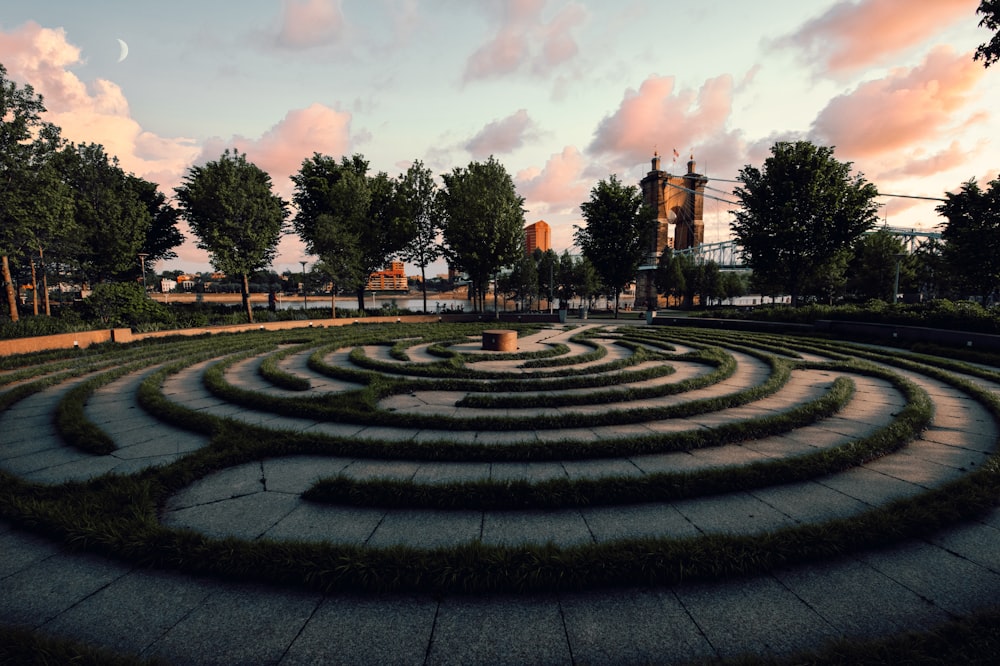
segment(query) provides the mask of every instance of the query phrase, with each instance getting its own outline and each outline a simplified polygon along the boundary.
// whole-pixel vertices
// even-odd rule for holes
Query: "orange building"
[[[529,225],[525,228],[526,246],[526,251],[529,256],[533,254],[536,248],[544,252],[551,248],[551,232],[550,227],[543,219],[533,224]]]
[[[372,273],[369,278],[366,289],[370,291],[405,291],[409,288],[403,262],[395,261],[390,264],[389,269]]]

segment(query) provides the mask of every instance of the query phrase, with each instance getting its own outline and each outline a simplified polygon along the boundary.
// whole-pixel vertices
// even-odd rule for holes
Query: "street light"
[[[902,260],[907,257],[907,253],[898,253],[894,255],[896,259],[896,267],[894,288],[893,297],[893,304],[896,304],[898,300],[899,288],[900,269]]]
[[[142,274],[142,282],[144,290],[144,294],[148,295],[146,280],[145,262],[148,256],[148,253],[139,253],[138,256],[140,263]]]
[[[306,272],[305,270],[307,261],[303,260],[300,260],[300,264],[302,265],[302,280],[303,302],[303,309],[307,311],[307,301],[306,278]]]

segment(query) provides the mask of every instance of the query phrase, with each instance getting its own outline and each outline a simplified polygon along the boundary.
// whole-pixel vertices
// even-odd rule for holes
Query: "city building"
[[[536,249],[540,250],[544,252],[551,249],[551,231],[550,226],[543,220],[541,220],[525,227],[526,247],[527,255],[532,255]]]
[[[366,288],[369,291],[408,291],[408,284],[403,262],[393,261],[388,269],[372,273],[369,278]]]
[[[704,191],[708,178],[696,172],[696,163],[692,156],[687,165],[687,172],[681,176],[675,176],[661,169],[661,160],[658,153],[654,152],[651,171],[640,181],[644,202],[656,211],[657,221],[655,233],[650,236],[646,256],[637,276],[636,291],[636,307],[658,304],[660,300],[657,296],[654,275],[659,258],[665,249],[684,249],[694,247],[704,242],[704,223],[703,219]]]

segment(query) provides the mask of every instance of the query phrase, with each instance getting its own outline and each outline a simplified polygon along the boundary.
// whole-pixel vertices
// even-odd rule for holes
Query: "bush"
[[[104,327],[127,327],[131,328],[142,327],[147,329],[153,327],[171,327],[176,325],[176,320],[170,309],[148,297],[142,285],[135,283],[105,283],[96,286],[92,294],[83,301],[83,318],[100,324]]]

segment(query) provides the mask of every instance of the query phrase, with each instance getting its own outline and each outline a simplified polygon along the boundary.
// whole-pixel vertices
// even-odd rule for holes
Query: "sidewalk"
[[[474,597],[330,595],[139,569],[97,556],[76,554],[0,521],[0,624],[22,626],[176,664],[387,664],[611,664],[674,663],[744,654],[787,655],[842,637],[862,639],[927,628],[978,609],[995,607],[1000,596],[1000,509],[982,520],[943,531],[930,540],[743,579],[673,587],[591,591],[577,594]],[[221,537],[327,539],[371,548],[399,543],[428,548],[478,540],[487,543],[596,543],[634,536],[693,536],[712,533],[760,534],[775,528],[846,516],[947,483],[991,456],[1000,431],[981,406],[937,380],[901,372],[926,388],[937,406],[932,426],[902,451],[846,472],[797,484],[663,504],[587,508],[551,512],[397,511],[369,508],[321,507],[303,502],[298,494],[317,478],[342,472],[357,478],[388,476],[425,483],[481,478],[593,478],[731,465],[795,455],[847,442],[885,424],[902,405],[902,397],[882,381],[854,375],[858,393],[841,413],[786,435],[694,452],[591,461],[530,463],[424,463],[321,457],[284,458],[237,466],[202,479],[171,498],[163,522]],[[63,447],[51,424],[51,409],[69,386],[61,385],[20,402],[0,415],[0,467],[29,480],[53,483],[163,464],[207,444],[207,439],[156,422],[133,403],[141,374],[127,376],[98,391],[87,406],[88,416],[115,438],[120,449],[112,456],[89,456]],[[280,427],[403,440],[438,435],[297,420],[245,410],[204,393],[195,366],[169,380],[164,390],[173,400],[217,414]],[[682,420],[638,425],[649,430],[701,428],[791,407],[822,394],[836,376],[824,371],[796,371],[788,385],[775,395],[751,405]],[[736,353],[740,370],[734,377],[699,392],[650,400],[652,404],[730,393],[763,381],[762,363]],[[392,407],[454,411],[454,394],[430,391],[391,399]],[[254,371],[258,359],[231,367],[226,379],[245,388],[268,391]],[[513,432],[506,440],[486,431],[453,431],[469,441],[534,441],[545,432]],[[347,387],[308,372],[302,359],[292,357],[282,366],[311,377],[315,389],[336,392]],[[571,435],[604,439],[632,431],[618,426],[614,431],[594,428]],[[679,367],[663,381],[677,381],[700,369]]]

